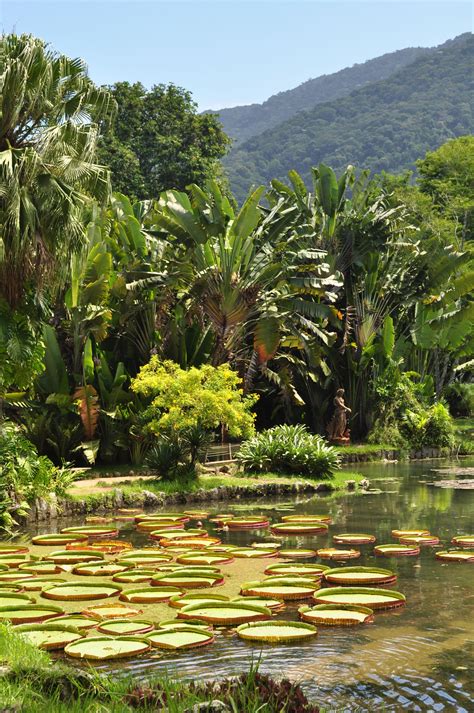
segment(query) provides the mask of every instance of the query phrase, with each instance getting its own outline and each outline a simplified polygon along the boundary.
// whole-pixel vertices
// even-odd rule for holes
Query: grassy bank
[[[218,700],[227,705],[229,710],[250,713],[318,713],[318,708],[308,702],[300,687],[285,680],[278,682],[260,673],[252,666],[247,674],[215,683],[197,684],[177,682],[169,678],[153,678],[145,682],[135,683],[132,677],[116,678],[101,676],[93,672],[83,673],[65,663],[54,661],[51,656],[26,642],[10,626],[2,624],[0,628],[0,663],[5,667],[0,674],[0,705],[3,709],[25,713],[38,713],[43,710],[52,713],[125,713],[165,710],[169,713],[182,713],[197,704]]]

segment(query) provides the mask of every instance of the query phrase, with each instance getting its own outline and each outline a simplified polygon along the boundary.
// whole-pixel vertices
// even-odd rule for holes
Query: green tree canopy
[[[172,188],[182,190],[190,183],[201,183],[221,171],[218,161],[224,154],[229,141],[216,117],[207,114],[199,115],[189,92],[172,84],[161,84],[153,86],[149,92],[139,83],[120,82],[109,88],[119,106],[114,120],[105,126],[100,152],[101,161],[111,168],[114,189],[137,198],[157,197],[163,190]]]

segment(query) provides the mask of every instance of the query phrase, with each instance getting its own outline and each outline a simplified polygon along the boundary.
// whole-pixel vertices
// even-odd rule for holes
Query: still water
[[[154,653],[134,660],[101,666],[102,670],[132,673],[137,678],[164,671],[174,676],[202,681],[246,671],[252,658],[260,661],[260,670],[278,676],[285,676],[301,684],[309,698],[330,711],[454,711],[470,713],[474,711],[473,660],[474,608],[474,564],[435,561],[435,547],[423,547],[419,557],[395,558],[373,557],[372,546],[362,546],[360,560],[346,563],[384,567],[397,571],[398,581],[394,588],[406,594],[407,604],[404,608],[376,614],[375,624],[359,627],[320,627],[316,638],[305,643],[253,645],[225,632],[218,635],[214,645],[176,654]],[[455,472],[437,472],[433,469],[474,466],[473,459],[454,462],[430,461],[402,464],[366,464],[355,466],[370,479],[371,489],[382,492],[278,501],[265,499],[217,504],[218,512],[265,513],[275,521],[287,513],[330,514],[334,520],[328,535],[285,539],[286,546],[321,547],[332,545],[332,535],[341,532],[366,532],[376,535],[378,544],[394,542],[390,531],[395,528],[426,528],[440,537],[444,550],[454,535],[474,533],[474,490],[432,487],[428,483],[436,480],[459,477]],[[275,538],[263,532],[221,532],[223,542],[246,544]],[[149,538],[125,526],[120,535],[138,546],[150,546]],[[276,618],[297,620],[298,603],[287,603],[286,610]],[[246,576],[246,562],[242,561],[240,582],[253,577]],[[168,618],[174,617],[177,611],[168,609]]]

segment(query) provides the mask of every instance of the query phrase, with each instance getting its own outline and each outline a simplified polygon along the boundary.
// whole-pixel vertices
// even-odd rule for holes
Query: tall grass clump
[[[328,445],[321,436],[311,434],[305,426],[299,425],[292,426],[282,425],[261,432],[243,443],[239,451],[237,458],[240,464],[248,471],[254,472],[269,471],[283,473],[296,473],[319,479],[331,477],[334,471],[340,467],[340,457],[337,450],[333,447]]]

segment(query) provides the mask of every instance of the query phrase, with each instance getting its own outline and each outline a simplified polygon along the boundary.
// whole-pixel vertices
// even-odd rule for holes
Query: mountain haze
[[[308,182],[311,166],[324,162],[340,172],[350,163],[360,168],[369,168],[373,171],[401,172],[414,167],[414,161],[450,138],[471,133],[474,127],[473,114],[474,40],[471,34],[465,34],[421,55],[408,65],[399,70],[386,79],[368,84],[339,99],[318,104],[310,110],[303,111],[235,147],[223,161],[237,199],[243,199],[252,184],[268,183],[272,178],[284,179],[289,169],[297,169]]]
[[[349,94],[356,89],[373,82],[383,80],[428,52],[432,49],[419,47],[405,49],[389,53],[328,75],[323,75],[306,81],[295,88],[275,94],[261,104],[253,104],[226,108],[206,113],[217,113],[226,133],[234,140],[234,146],[290,118],[300,111],[313,108],[316,104],[340,98]]]

